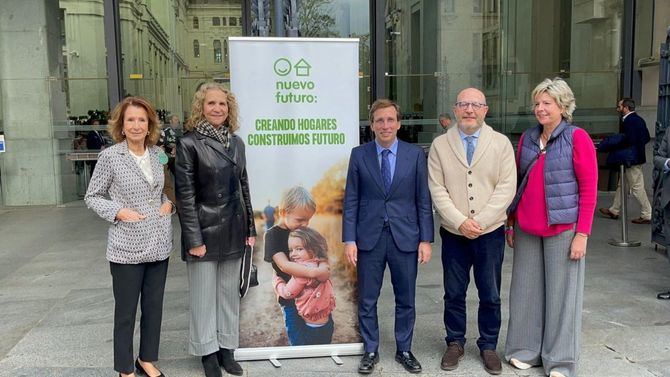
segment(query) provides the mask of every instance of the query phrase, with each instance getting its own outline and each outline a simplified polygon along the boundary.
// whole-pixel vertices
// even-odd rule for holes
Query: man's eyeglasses
[[[466,110],[467,108],[471,106],[473,110],[479,110],[482,108],[487,106],[486,104],[477,102],[467,102],[461,101],[455,103],[455,106],[462,110]]]

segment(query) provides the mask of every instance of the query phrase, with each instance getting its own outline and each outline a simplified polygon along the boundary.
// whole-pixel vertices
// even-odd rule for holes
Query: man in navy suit
[[[632,157],[631,166],[625,170],[625,177],[632,194],[638,201],[641,207],[641,216],[630,221],[636,224],[650,224],[652,209],[644,187],[644,179],[642,168],[646,161],[645,146],[651,139],[644,119],[635,112],[635,101],[630,98],[622,98],[618,103],[617,110],[622,117],[623,124],[622,129],[623,139],[613,150],[632,149]],[[620,184],[622,177],[619,177],[619,184],[611,207],[607,208],[600,208],[599,211],[604,216],[614,219],[618,219],[621,205]]]
[[[86,140],[86,146],[88,150],[99,151],[105,149],[106,145],[106,141],[99,129],[100,121],[94,118],[91,122],[91,131],[87,133]],[[90,168],[91,178],[97,162],[97,160],[86,161]]]
[[[432,207],[428,185],[426,156],[421,148],[396,139],[400,125],[400,108],[391,100],[381,99],[374,102],[370,110],[371,127],[375,135],[375,140],[352,149],[348,170],[344,202],[343,225],[343,238],[346,254],[350,262],[357,266],[358,280],[358,314],[360,331],[364,342],[365,352],[358,369],[359,373],[366,374],[372,373],[379,358],[379,332],[377,314],[377,303],[387,263],[390,269],[396,304],[395,316],[396,360],[410,373],[419,373],[423,369],[411,351],[411,346],[415,316],[415,289],[418,263],[424,264],[430,260],[434,229],[433,224]]]

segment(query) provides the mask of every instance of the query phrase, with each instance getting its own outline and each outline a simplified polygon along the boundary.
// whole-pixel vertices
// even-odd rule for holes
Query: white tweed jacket
[[[164,177],[163,168],[159,162],[158,154],[160,149],[154,146],[149,149],[151,167],[154,183],[150,184],[128,149],[128,144],[124,141],[103,150],[99,155],[85,198],[86,205],[92,209],[101,217],[110,222],[106,258],[111,262],[122,264],[135,264],[165,260],[172,250],[172,230],[171,215],[161,216],[158,211],[162,203],[169,200],[163,193]],[[146,216],[144,220],[136,222],[116,221],[115,216],[122,207],[132,209]]]

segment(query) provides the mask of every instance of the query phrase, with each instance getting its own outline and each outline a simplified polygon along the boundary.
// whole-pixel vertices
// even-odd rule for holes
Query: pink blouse
[[[573,166],[579,189],[578,218],[575,228],[575,224],[561,224],[549,225],[545,194],[544,174],[545,154],[541,155],[531,170],[528,179],[527,185],[518,205],[516,215],[517,225],[526,233],[537,236],[548,237],[556,235],[573,228],[578,232],[590,234],[597,198],[597,184],[598,172],[595,148],[591,139],[587,132],[578,127],[573,133]],[[517,154],[517,165],[518,167],[523,140],[523,135],[519,142]]]

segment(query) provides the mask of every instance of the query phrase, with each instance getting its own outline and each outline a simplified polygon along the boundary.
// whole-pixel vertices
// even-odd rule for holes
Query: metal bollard
[[[630,241],[628,238],[627,209],[627,192],[625,174],[625,169],[622,164],[620,167],[620,184],[621,206],[619,217],[621,220],[621,226],[622,240],[611,239],[609,242],[610,245],[621,247],[636,247],[641,246],[641,241]]]

